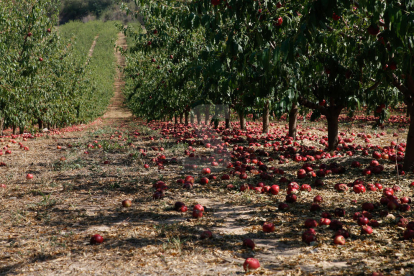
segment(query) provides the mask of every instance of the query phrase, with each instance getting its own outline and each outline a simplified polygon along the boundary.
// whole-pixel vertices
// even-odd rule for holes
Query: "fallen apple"
[[[127,199],[123,201],[122,202],[122,206],[125,207],[130,207],[132,204],[131,200]]]
[[[104,240],[102,236],[98,234],[96,234],[92,236],[90,240],[90,244],[93,245],[102,243]]]
[[[243,246],[246,247],[250,248],[250,249],[254,250],[255,246],[255,245],[254,241],[248,238],[247,238],[243,240]]]
[[[265,222],[263,225],[263,232],[268,233],[274,232],[275,231],[275,227],[273,223],[269,222]]]
[[[260,266],[260,264],[258,260],[254,258],[247,258],[244,263],[243,266],[244,270],[247,271],[255,270],[259,268]]]
[[[203,231],[200,236],[201,239],[208,239],[212,238],[212,232],[208,230],[204,231]]]
[[[344,245],[346,242],[345,238],[343,237],[345,236],[339,235],[337,236],[335,236],[334,239],[334,244],[340,245]]]

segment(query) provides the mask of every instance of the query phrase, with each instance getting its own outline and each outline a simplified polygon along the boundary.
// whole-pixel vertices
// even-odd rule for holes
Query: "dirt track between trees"
[[[121,68],[125,65],[125,59],[119,51],[115,48],[115,54],[117,62],[117,66],[116,75],[114,86],[114,96],[111,100],[110,104],[107,111],[103,117],[104,123],[106,125],[111,125],[117,128],[121,124],[126,123],[132,119],[132,114],[124,105],[124,99],[122,91],[124,84]],[[127,48],[127,44],[125,35],[121,32],[120,32],[116,43],[117,47],[121,47],[125,50]]]

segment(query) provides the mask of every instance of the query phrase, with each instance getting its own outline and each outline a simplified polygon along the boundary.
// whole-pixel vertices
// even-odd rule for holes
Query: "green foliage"
[[[56,14],[51,16],[47,12],[56,8],[50,1],[40,1],[28,0],[15,3],[0,3],[0,28],[2,32],[0,44],[0,104],[1,108],[0,117],[6,127],[11,126],[23,128],[35,121],[44,119],[49,122],[65,124],[73,120],[74,109],[70,101],[80,91],[79,86],[72,83],[73,80],[82,80],[84,76],[81,68],[73,64],[73,55],[71,45],[61,39],[53,29],[57,19]]]
[[[411,79],[412,72],[414,17],[412,1],[387,1],[365,0],[356,2],[346,0],[324,1],[246,1],[242,0],[218,1],[215,6],[209,1],[142,1],[137,1],[148,32],[141,34],[127,30],[131,40],[135,40],[135,45],[127,55],[128,66],[126,70],[129,77],[126,89],[128,104],[135,113],[149,119],[161,118],[186,111],[190,107],[205,103],[230,104],[237,110],[259,114],[265,100],[271,100],[272,111],[279,116],[299,102],[301,108],[317,109],[320,114],[327,115],[347,107],[351,113],[366,104],[371,110],[381,104],[388,105],[411,97],[405,91],[408,85],[404,79]],[[326,99],[326,105],[317,104]]]
[[[76,108],[77,122],[86,122],[94,119],[99,116],[103,115],[113,94],[113,83],[115,72],[115,58],[113,52],[114,46],[114,42],[117,36],[117,30],[114,22],[91,21],[87,23],[83,23],[74,21],[66,24],[59,27],[59,32],[63,38],[68,38],[73,37],[74,51],[76,54],[76,65],[81,66],[87,63],[84,68],[84,73],[88,80],[78,84],[83,86],[82,93],[72,102]],[[92,58],[88,58],[88,54],[95,37],[97,37],[95,46],[93,52]]]
[[[113,92],[114,66],[113,43],[117,33],[114,23],[97,22],[83,25],[79,23],[73,23],[60,27],[58,32],[53,26],[57,24],[57,13],[50,15],[49,11],[57,10],[52,0],[24,0],[26,1],[0,3],[0,27],[1,31],[0,42],[0,119],[3,128],[11,126],[20,128],[21,133],[27,127],[40,123],[46,126],[62,126],[91,120],[103,114]],[[94,38],[99,32],[99,35],[93,58],[86,64],[88,51]],[[73,31],[81,35],[77,40],[72,37]]]

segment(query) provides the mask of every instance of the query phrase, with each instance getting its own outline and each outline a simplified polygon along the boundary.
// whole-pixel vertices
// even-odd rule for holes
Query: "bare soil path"
[[[124,105],[124,98],[122,92],[125,83],[123,80],[122,71],[119,69],[125,66],[125,60],[121,53],[115,47],[115,54],[117,62],[117,69],[115,81],[114,86],[114,95],[108,108],[108,110],[103,117],[104,123],[106,125],[120,126],[120,124],[128,122],[132,119],[132,114]],[[120,32],[116,43],[117,47],[121,47],[125,50],[127,46],[126,38],[124,34]]]

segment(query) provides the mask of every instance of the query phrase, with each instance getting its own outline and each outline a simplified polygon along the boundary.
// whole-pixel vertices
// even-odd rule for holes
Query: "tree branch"
[[[378,81],[375,83],[370,87],[365,90],[365,92],[367,92],[371,91],[375,89],[380,85],[381,81]],[[372,78],[371,80],[373,81]]]
[[[302,105],[309,108],[313,109],[318,110],[320,111],[322,115],[326,115],[326,108],[324,107],[309,101],[301,96],[298,98],[298,102]]]
[[[401,83],[396,75],[393,72],[392,77],[392,84],[405,96],[411,98],[409,97],[413,96],[410,92],[408,88]]]

